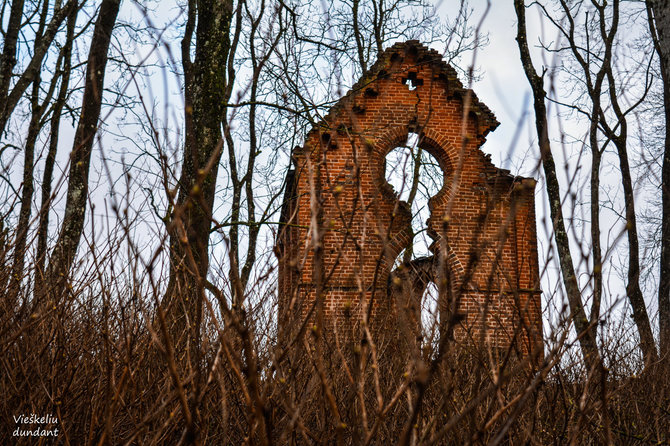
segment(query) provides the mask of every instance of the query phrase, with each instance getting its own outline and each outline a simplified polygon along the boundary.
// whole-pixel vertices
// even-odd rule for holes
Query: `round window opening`
[[[437,160],[425,150],[420,147],[419,135],[415,133],[409,133],[406,144],[396,147],[387,154],[385,161],[385,177],[387,181],[393,188],[399,199],[410,204],[412,216],[412,228],[414,233],[413,258],[430,255],[429,247],[433,241],[427,234],[426,222],[430,216],[430,211],[428,207],[428,201],[442,189],[444,182],[444,176],[441,168]]]

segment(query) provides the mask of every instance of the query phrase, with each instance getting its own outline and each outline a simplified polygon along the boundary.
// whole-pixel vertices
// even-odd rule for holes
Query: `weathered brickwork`
[[[319,293],[324,323],[341,332],[361,323],[369,308],[370,324],[400,323],[390,315],[397,314],[399,302],[420,298],[420,291],[401,300],[403,282],[413,277],[391,269],[409,240],[411,215],[407,203],[400,202],[385,178],[385,157],[391,150],[406,143],[410,131],[419,135],[419,145],[436,159],[444,173],[444,186],[429,202],[428,234],[432,237],[434,259],[426,262],[429,279],[439,283],[443,318],[450,317],[449,302],[455,302],[458,322],[453,331],[455,338],[505,347],[513,342],[526,351],[541,339],[541,318],[534,208],[534,180],[514,176],[494,166],[480,148],[487,134],[499,125],[493,113],[459,82],[456,73],[437,53],[412,40],[387,49],[367,74],[330,111],[321,124],[310,131],[303,146],[293,150],[294,169],[288,174],[277,251],[279,258],[279,329],[292,331],[317,312],[316,297]]]

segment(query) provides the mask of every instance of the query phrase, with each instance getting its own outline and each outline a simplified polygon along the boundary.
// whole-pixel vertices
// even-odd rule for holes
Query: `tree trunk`
[[[229,34],[232,15],[232,1],[221,2],[212,0],[191,0],[189,4],[189,22],[182,46],[182,51],[185,80],[185,146],[177,200],[170,224],[171,276],[165,303],[182,307],[178,312],[190,320],[190,326],[195,320],[203,291],[209,265],[208,246],[217,173],[223,145],[221,125],[225,115],[226,105],[225,95],[227,82],[226,65],[230,44]],[[190,62],[191,36],[197,13],[195,61]],[[183,302],[177,302],[177,293]]]
[[[190,357],[178,356],[177,361],[187,369],[194,371],[193,390],[189,395],[189,404],[196,419],[186,420],[186,430],[194,445],[200,442],[198,427],[199,403],[197,397],[202,381],[200,331],[203,309],[204,292],[209,268],[209,255],[208,250],[218,169],[223,147],[222,127],[227,107],[227,63],[230,50],[230,33],[232,14],[232,0],[189,0],[187,24],[181,47],[185,86],[185,139],[182,169],[178,185],[178,194],[168,227],[170,238],[170,278],[162,304],[166,310],[169,335],[175,337],[176,351],[183,352],[190,351]],[[191,61],[192,38],[195,31],[195,59]]]
[[[9,88],[12,72],[15,62],[16,43],[7,38],[3,48],[2,63],[0,67],[0,134],[3,133],[10,116],[27,89],[38,76],[42,68],[43,61],[64,19],[75,9],[79,7],[76,0],[70,0],[62,7],[55,10],[51,19],[40,39],[36,41],[33,50],[33,56],[11,90]],[[10,23],[13,18],[14,8],[13,3]],[[14,31],[11,24],[7,32]],[[22,4],[24,1],[16,1],[15,4]]]
[[[56,71],[52,77],[50,84],[43,102],[40,104],[41,76],[39,72],[33,82],[32,94],[30,99],[31,107],[31,116],[25,145],[21,202],[15,242],[12,270],[12,281],[14,285],[10,291],[11,296],[18,295],[24,275],[24,260],[29,229],[34,189],[34,160],[36,143],[43,126],[42,118],[46,109],[52,98],[54,89],[60,74]],[[49,1],[45,1],[42,6],[38,29],[35,36],[35,46],[39,46],[43,35],[50,3]],[[60,53],[56,65],[60,66],[64,53]]]
[[[661,356],[666,360],[670,360],[670,128],[668,124],[670,120],[670,0],[647,0],[647,8],[649,15],[649,22],[656,51],[659,57],[663,84],[663,97],[665,120],[665,144],[662,165],[662,214],[660,276],[658,300],[660,343]]]
[[[628,240],[628,273],[626,290],[628,298],[632,308],[632,313],[640,339],[640,347],[643,353],[645,366],[649,366],[658,359],[655,343],[650,321],[640,286],[640,273],[639,246],[634,192],[628,156],[627,144],[628,138],[626,113],[631,110],[624,112],[620,105],[613,67],[614,63],[610,57],[606,57],[603,64],[607,76],[608,90],[611,105],[617,120],[614,128],[619,128],[618,136],[607,122],[605,112],[601,106],[599,110],[602,130],[608,138],[612,140],[617,149],[623,186],[626,217],[626,228]],[[616,30],[619,18],[619,0],[614,0],[612,33],[609,42],[611,47],[613,34]],[[605,6],[599,7],[601,30],[605,28],[607,20],[604,13]],[[609,38],[603,34],[603,39]]]
[[[580,346],[586,362],[591,367],[596,367],[600,368],[602,363],[593,330],[589,330],[590,326],[585,312],[570,250],[569,239],[565,226],[562,208],[560,187],[558,182],[555,165],[549,139],[548,132],[547,112],[545,102],[546,94],[543,83],[543,77],[537,74],[533,66],[527,42],[525,19],[525,6],[523,0],[513,0],[518,20],[517,29],[517,41],[523,68],[532,90],[534,102],[535,121],[543,167],[546,179],[546,188],[549,200],[551,217],[554,230],[560,266],[572,318],[579,338]]]
[[[11,3],[11,8],[7,30],[4,34],[4,40],[2,54],[0,57],[0,98],[6,98],[9,88],[13,69],[16,63],[17,42],[20,29],[24,6],[24,0],[16,0]],[[4,126],[0,128],[0,135],[4,130]]]
[[[51,201],[53,173],[58,145],[60,121],[63,109],[67,100],[71,68],[71,61],[73,41],[78,9],[73,9],[68,17],[65,46],[63,48],[63,61],[61,82],[56,100],[53,107],[50,123],[49,145],[43,174],[41,190],[41,200],[38,229],[38,238],[36,254],[35,289],[40,289],[44,283],[45,271],[44,267],[46,262],[49,218],[49,210]]]
[[[83,229],[85,219],[88,195],[88,178],[92,148],[97,130],[103,95],[104,76],[107,62],[107,56],[112,32],[120,8],[120,0],[103,0],[95,26],[89,52],[84,92],[81,113],[70,156],[70,164],[65,213],[61,230],[52,254],[47,276],[52,285],[62,288],[67,280],[74,260]]]
[[[645,365],[648,366],[658,359],[653,333],[640,285],[639,245],[634,201],[634,194],[627,152],[625,132],[626,127],[621,121],[622,135],[614,140],[618,152],[623,185],[626,214],[626,228],[628,239],[629,256],[626,292],[632,308],[632,315],[640,337],[640,347],[643,353]]]
[[[42,108],[39,103],[39,96],[40,84],[39,78],[34,81],[31,102],[31,117],[28,129],[24,152],[23,178],[21,192],[21,203],[14,247],[14,252],[11,277],[11,286],[9,294],[12,296],[17,296],[21,287],[21,283],[24,275],[23,270],[26,244],[28,235],[34,189],[34,177],[33,173],[35,144],[41,128],[40,124],[42,113]]]

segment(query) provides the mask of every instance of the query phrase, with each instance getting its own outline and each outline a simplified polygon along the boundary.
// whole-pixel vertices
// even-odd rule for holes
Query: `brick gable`
[[[287,179],[278,245],[279,267],[279,332],[291,331],[314,314],[317,285],[322,284],[323,316],[329,326],[344,332],[371,316],[370,324],[381,325],[402,313],[403,306],[415,308],[426,280],[440,282],[440,316],[444,321],[456,312],[459,321],[452,334],[459,340],[472,340],[502,347],[515,343],[526,352],[540,340],[542,329],[534,203],[534,180],[515,176],[494,166],[480,148],[487,134],[499,125],[493,113],[457,79],[455,70],[443,61],[440,54],[414,41],[394,44],[308,134],[304,145],[293,151],[294,168]],[[436,159],[444,175],[444,185],[429,201],[428,233],[433,240],[431,259],[412,264],[393,271],[393,264],[410,240],[411,212],[385,180],[385,157],[392,149],[405,143],[410,131],[419,134],[419,145]],[[315,260],[314,227],[323,233],[323,268]],[[420,284],[414,291],[406,286],[410,282]]]

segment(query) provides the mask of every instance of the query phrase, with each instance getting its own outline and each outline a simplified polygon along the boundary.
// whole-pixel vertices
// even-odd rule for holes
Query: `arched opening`
[[[439,291],[435,281],[429,281],[421,297],[420,305],[421,327],[422,342],[424,346],[432,346],[434,351],[436,351],[439,343],[440,330],[439,329],[440,315],[438,301],[439,303]]]
[[[385,161],[385,178],[395,192],[398,199],[409,204],[412,216],[410,242],[397,258],[392,270],[398,272],[397,276],[412,284],[402,289],[412,294],[411,298],[418,313],[414,316],[419,324],[417,328],[422,347],[436,346],[439,341],[439,293],[434,281],[433,272],[436,265],[430,248],[434,241],[427,228],[427,222],[430,216],[429,200],[440,192],[444,185],[444,173],[437,159],[422,147],[420,136],[415,133],[409,133],[405,144],[394,148],[387,155]]]
[[[411,248],[411,256],[402,255],[398,258],[401,262],[424,256],[431,255],[429,248],[433,241],[427,234],[427,221],[430,216],[430,212],[428,204],[429,200],[441,190],[444,184],[444,174],[437,160],[427,151],[422,148],[420,138],[417,133],[409,133],[406,143],[391,150],[387,155],[385,161],[385,179],[393,188],[399,199],[409,203],[412,215],[412,227],[414,238]]]

